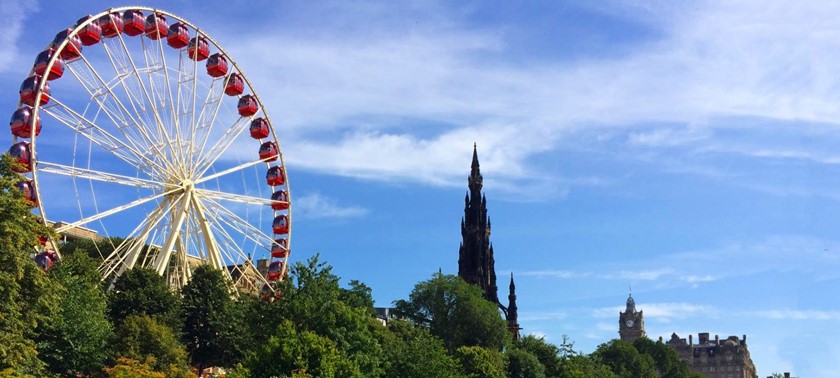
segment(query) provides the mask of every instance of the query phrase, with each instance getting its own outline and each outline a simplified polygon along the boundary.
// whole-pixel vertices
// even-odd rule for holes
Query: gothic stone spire
[[[477,153],[477,146],[474,144],[474,149],[470,175],[468,179],[468,192],[465,199],[465,211],[461,227],[462,241],[459,253],[459,276],[469,283],[477,285],[484,290],[485,298],[499,305],[496,282],[493,250],[490,241],[490,229],[486,206],[486,200],[481,192],[483,184]]]
[[[509,304],[507,308],[507,316],[508,328],[516,342],[520,339],[520,331],[521,329],[518,323],[518,317],[516,301],[515,286],[513,275],[512,271],[511,274],[509,289]]]

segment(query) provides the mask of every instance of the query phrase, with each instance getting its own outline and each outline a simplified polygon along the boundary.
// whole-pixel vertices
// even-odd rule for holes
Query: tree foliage
[[[677,378],[681,378],[702,377],[702,375],[691,372],[687,363],[679,359],[678,353],[672,348],[662,342],[655,342],[646,337],[642,337],[633,342],[633,346],[641,354],[651,356],[660,377]]]
[[[501,317],[495,304],[484,299],[482,291],[477,286],[468,284],[457,276],[435,273],[432,279],[418,283],[409,295],[409,300],[399,300],[395,302],[396,312],[417,322],[428,326],[432,334],[442,339],[449,350],[453,351],[462,346],[480,346],[500,351],[509,344],[511,339],[505,322]]]
[[[533,354],[544,367],[546,377],[559,377],[562,360],[560,356],[560,348],[545,341],[544,337],[539,337],[532,335],[525,335],[517,344],[518,347]]]
[[[593,354],[593,358],[607,366],[620,378],[657,378],[658,375],[653,358],[649,355],[640,353],[632,344],[618,340],[610,340],[612,341],[600,345]]]
[[[112,327],[106,316],[106,301],[104,293],[100,289],[96,263],[85,254],[65,254],[60,264],[49,272],[55,286],[60,292],[56,305],[56,312],[42,326],[38,341],[38,349],[42,359],[47,362],[51,371],[64,374],[89,374],[100,370],[109,354],[109,342],[113,336]]]
[[[50,235],[51,231],[39,223],[24,200],[21,192],[13,186],[22,178],[11,170],[11,161],[8,155],[3,155],[0,164],[0,370],[12,374],[24,374],[41,375],[44,365],[39,359],[35,342],[37,335],[37,326],[47,321],[49,314],[53,313],[57,296],[49,283],[49,279],[36,265],[30,255],[35,252],[34,246],[38,246],[38,235]]]
[[[507,367],[507,374],[508,378],[546,378],[545,367],[535,355],[529,351],[519,348],[508,348],[505,353],[508,362]]]
[[[151,269],[136,267],[126,271],[114,281],[113,287],[108,294],[108,303],[109,317],[115,325],[121,323],[123,319],[133,314],[143,314],[155,318],[175,331],[180,330],[179,311],[179,300],[176,294],[171,291],[164,278]]]
[[[220,271],[208,265],[203,265],[195,269],[188,284],[182,289],[182,305],[183,338],[192,363],[199,368],[199,372],[203,368],[213,366],[230,367],[241,361],[246,341],[242,313],[231,297],[230,287]]]
[[[460,366],[457,360],[447,352],[442,340],[432,335],[427,329],[402,320],[391,320],[383,331],[381,336],[385,358],[387,364],[384,376],[397,378],[426,377],[437,377],[444,378],[460,376]]]
[[[455,352],[456,357],[461,361],[462,373],[465,377],[472,378],[502,378],[506,377],[506,368],[507,362],[503,354],[497,350],[475,346],[461,346]]]
[[[143,366],[147,365],[151,371],[165,373],[167,377],[184,377],[189,376],[189,369],[187,359],[187,353],[172,330],[167,326],[160,323],[155,319],[145,314],[132,314],[125,318],[116,328],[116,336],[114,340],[114,352],[116,356],[127,358],[135,362],[140,361]],[[128,367],[135,366],[128,362]]]

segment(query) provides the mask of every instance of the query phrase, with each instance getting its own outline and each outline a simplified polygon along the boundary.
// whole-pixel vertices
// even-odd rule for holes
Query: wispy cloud
[[[660,318],[666,320],[677,318],[682,319],[702,315],[714,314],[716,310],[714,307],[688,303],[641,303],[637,305],[637,309],[644,311],[645,318]],[[598,318],[617,317],[618,313],[626,309],[617,305],[612,307],[601,308],[593,310],[592,316]]]
[[[343,206],[337,203],[332,199],[324,196],[318,193],[309,193],[294,199],[295,214],[307,219],[340,218],[338,219],[361,217],[367,215],[369,211],[363,207],[355,206]]]
[[[0,50],[0,72],[4,72],[14,67],[24,59],[19,56],[18,40],[23,32],[23,27],[27,16],[35,12],[38,7],[38,1],[29,1],[5,0],[0,3],[0,19],[4,20],[3,33],[0,33],[0,44],[5,47]]]
[[[756,311],[749,314],[759,318],[778,320],[794,320],[819,321],[840,320],[840,311],[803,310],[768,310],[764,311]]]

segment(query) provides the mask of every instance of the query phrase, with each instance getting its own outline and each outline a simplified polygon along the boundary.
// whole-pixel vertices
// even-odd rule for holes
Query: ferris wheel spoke
[[[205,151],[208,142],[211,137],[211,128],[216,120],[220,108],[222,104],[223,92],[224,87],[223,83],[223,79],[215,79],[212,83],[207,96],[201,108],[199,116],[197,121],[189,124],[193,127],[186,132],[193,137],[190,143],[189,155],[193,161],[191,165],[192,170],[190,174],[194,174],[197,168],[197,163],[201,161],[202,157],[202,152]],[[233,137],[229,133],[222,138]]]
[[[160,274],[163,274],[169,263],[173,249],[181,234],[183,225],[189,210],[189,206],[192,196],[192,191],[187,190],[182,197],[174,209],[174,213],[170,227],[165,243],[157,255],[153,264],[153,268]]]
[[[214,210],[212,215],[213,219],[228,226],[235,230],[244,237],[249,240],[256,243],[257,245],[266,246],[270,245],[275,240],[261,230],[239,216],[211,198],[202,198],[206,204]]]
[[[124,161],[137,169],[152,174],[145,167],[161,167],[157,162],[151,159],[140,151],[137,146],[127,144],[122,140],[112,135],[101,126],[83,116],[59,100],[52,98],[54,105],[42,108],[44,112],[59,122],[108,152]]]
[[[285,202],[283,201],[276,201],[269,199],[244,195],[241,195],[227,192],[205,189],[196,189],[200,198],[212,198],[248,204],[255,205],[264,205],[269,206],[277,202]]]
[[[195,177],[201,177],[222,155],[233,143],[235,141],[236,137],[246,126],[250,118],[240,117],[231,127],[227,129],[223,136],[219,138],[212,148],[209,149],[206,154],[198,154],[195,165],[198,173]]]
[[[111,49],[108,44],[104,45],[117,75],[117,79],[125,94],[135,114],[146,119],[140,120],[135,119],[138,130],[148,138],[151,147],[157,152],[168,169],[174,169],[170,160],[166,158],[173,152],[172,141],[165,128],[154,102],[121,33],[118,37],[119,46]],[[159,70],[159,66],[146,67],[146,71]],[[155,131],[154,139],[148,132]]]
[[[156,190],[160,190],[164,188],[164,184],[155,181],[105,172],[89,169],[42,161],[38,161],[38,171],[78,178],[84,178],[97,181],[113,183],[134,187],[139,187]]]
[[[194,197],[191,198],[192,203],[191,204],[196,216],[196,221],[201,231],[201,232],[206,250],[206,255],[211,265],[217,269],[225,270],[225,264],[220,252],[216,237],[214,237],[216,234],[211,226],[212,222],[211,220],[207,218],[207,213],[202,203]]]
[[[164,214],[164,210],[169,210],[174,203],[161,202],[148,216],[142,219],[140,223],[103,263],[100,267],[100,271],[105,279],[117,270],[120,275],[125,269],[130,269],[134,267],[140,255],[142,249],[148,239],[151,232],[162,220],[161,214]]]
[[[56,232],[60,233],[76,227],[82,226],[89,223],[109,216],[135,207],[182,190],[181,188],[176,188],[165,192],[159,193],[136,200],[124,205],[118,206],[91,216],[55,229]]]
[[[67,64],[68,69],[94,101],[121,133],[127,142],[139,150],[150,150],[156,152],[158,157],[163,155],[160,149],[161,142],[159,136],[156,141],[149,133],[143,122],[133,115],[140,114],[130,91],[126,86],[122,74],[116,78],[126,94],[125,98],[130,101],[131,109],[126,106],[120,98],[83,55],[80,60],[84,65],[76,68],[77,64]],[[108,54],[114,70],[119,72],[118,65],[115,58]],[[110,51],[108,45],[104,43],[106,53]]]
[[[261,159],[244,163],[234,167],[225,170],[220,172],[215,173],[209,176],[203,177],[200,179],[195,181],[195,185],[219,178],[228,174],[236,172],[265,162],[268,159]]]

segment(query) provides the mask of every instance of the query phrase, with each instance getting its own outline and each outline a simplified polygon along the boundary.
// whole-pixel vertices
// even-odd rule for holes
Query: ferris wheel
[[[83,17],[70,27],[60,31],[36,58],[29,76],[20,84],[20,103],[9,121],[13,140],[9,153],[19,164],[18,172],[25,177],[18,185],[44,222],[63,235],[85,235],[97,245],[102,261],[99,270],[106,281],[138,265],[156,270],[175,288],[185,285],[197,264],[211,264],[242,289],[272,292],[275,283],[285,278],[290,251],[291,211],[286,171],[277,135],[258,95],[235,61],[203,30],[175,15],[158,9],[126,6]],[[50,240],[45,249],[60,248],[61,244]],[[43,264],[51,260],[40,255]]]

